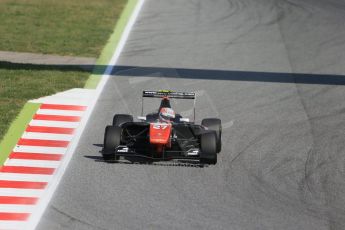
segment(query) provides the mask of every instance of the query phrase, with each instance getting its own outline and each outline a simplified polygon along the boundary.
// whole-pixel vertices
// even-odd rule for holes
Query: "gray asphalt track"
[[[157,1],[147,0],[133,29],[118,64],[127,67],[116,73],[107,84],[66,173],[37,229],[211,229],[256,230],[299,229],[326,230],[345,229],[345,84],[343,79],[345,71],[345,1],[336,0],[276,0],[218,0],[214,1],[194,0]],[[195,91],[199,94],[197,105],[197,121],[204,117],[217,116],[223,120],[223,148],[217,165],[203,168],[167,165],[112,164],[101,162],[99,153],[103,139],[104,126],[111,123],[114,113],[140,113],[140,97],[142,89],[163,89]],[[188,114],[185,106],[181,104],[182,111]],[[297,73],[307,73],[312,75],[302,75]]]

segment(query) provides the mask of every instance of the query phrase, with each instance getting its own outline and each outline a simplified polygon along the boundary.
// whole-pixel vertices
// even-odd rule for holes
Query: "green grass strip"
[[[108,41],[96,63],[96,67],[94,68],[93,73],[88,79],[84,87],[88,89],[95,89],[97,86],[107,66],[110,61],[115,50],[120,40],[121,36],[138,1],[136,0],[129,0],[118,21],[116,25],[113,33]],[[27,102],[17,117],[12,123],[6,134],[2,140],[0,144],[0,166],[3,165],[6,160],[13,149],[24,132],[28,124],[40,106],[40,104],[31,103]]]
[[[91,1],[81,0],[0,0],[0,50],[7,51],[38,53],[61,55],[87,57],[98,57],[113,30],[115,22],[120,16],[129,0],[95,0]]]
[[[97,86],[107,66],[110,61],[115,50],[120,40],[122,34],[138,1],[136,0],[129,0],[120,17],[114,29],[114,31],[108,41],[96,63],[96,65],[93,71],[93,73],[89,78],[86,83],[84,88],[91,89],[95,89]]]
[[[32,119],[32,118],[41,105],[36,103],[31,103],[27,102],[24,106],[20,113],[11,125],[3,139],[0,144],[0,165],[3,165],[4,163],[15,146],[25,130],[28,124]]]

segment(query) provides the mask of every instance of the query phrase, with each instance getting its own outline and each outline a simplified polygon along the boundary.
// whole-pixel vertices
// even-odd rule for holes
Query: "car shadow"
[[[205,69],[177,68],[161,67],[122,66],[118,65],[113,67],[112,76],[141,77],[176,78],[187,79],[210,80],[236,81],[259,82],[282,83],[308,84],[325,85],[345,85],[345,75],[329,74],[301,73],[273,72],[251,71],[229,70]]]
[[[110,164],[116,164],[137,165],[157,166],[178,167],[190,167],[201,168],[206,167],[209,165],[200,164],[199,162],[195,161],[180,160],[166,161],[162,161],[154,160],[143,157],[121,157],[120,160],[104,160],[102,156],[101,155],[101,151],[99,151],[100,156],[90,155],[85,155],[84,157],[95,161],[96,162]],[[102,147],[103,145],[100,146],[99,144],[93,144],[96,146]]]
[[[112,76],[141,77],[155,77],[191,79],[208,80],[244,81],[253,82],[289,83],[302,84],[333,85],[345,85],[345,76],[338,74],[325,74],[303,73],[270,72],[254,71],[225,70],[209,69],[198,69],[174,67],[161,67],[149,66],[147,67],[137,66],[114,65],[116,66],[110,66],[112,69]],[[3,61],[0,61],[0,69],[17,70],[49,70],[72,71],[88,72],[101,77],[109,66],[103,65],[64,65],[58,64],[54,65],[32,64],[15,63]]]

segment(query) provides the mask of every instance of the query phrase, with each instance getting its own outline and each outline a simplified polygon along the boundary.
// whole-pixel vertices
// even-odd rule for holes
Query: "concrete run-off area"
[[[41,54],[21,52],[0,51],[0,61],[7,62],[22,64],[48,65],[59,65],[63,66],[64,65],[69,66],[67,65],[79,66],[88,70],[92,70],[94,65],[96,62],[96,58],[82,57],[64,56],[45,54]]]

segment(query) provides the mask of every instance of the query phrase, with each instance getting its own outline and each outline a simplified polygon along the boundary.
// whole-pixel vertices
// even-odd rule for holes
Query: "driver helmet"
[[[163,109],[162,107],[159,113],[159,119],[162,121],[170,121],[170,120],[175,118],[175,113],[172,109],[167,107],[163,107]]]

